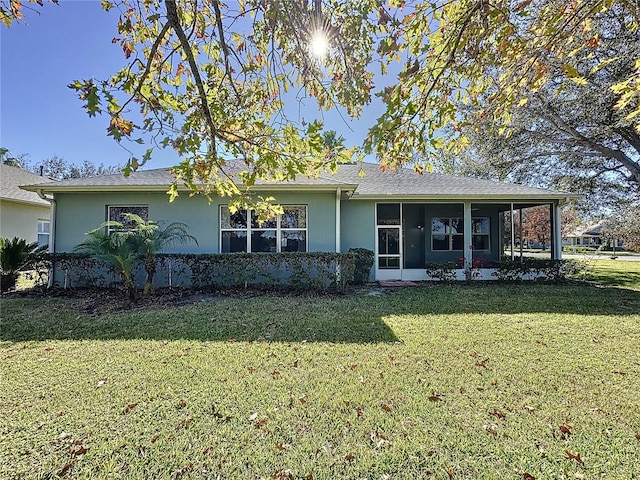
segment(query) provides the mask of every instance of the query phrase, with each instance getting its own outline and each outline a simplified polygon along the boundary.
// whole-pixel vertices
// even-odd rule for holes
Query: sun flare
[[[326,34],[323,30],[320,29],[315,31],[311,37],[309,45],[310,54],[315,57],[320,59],[324,58],[327,54],[329,49],[329,40]]]

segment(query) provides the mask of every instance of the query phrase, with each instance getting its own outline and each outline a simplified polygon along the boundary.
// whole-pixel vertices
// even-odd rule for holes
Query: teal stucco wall
[[[219,220],[220,205],[228,203],[225,199],[215,199],[210,203],[202,196],[189,197],[186,193],[180,196],[171,204],[164,192],[112,192],[78,193],[56,193],[57,208],[55,249],[59,252],[72,252],[75,246],[82,242],[87,231],[95,228],[106,220],[107,205],[149,205],[149,219],[156,221],[173,222],[179,221],[186,224],[190,232],[198,241],[198,245],[190,244],[176,246],[166,252],[197,253],[218,253],[220,241]],[[335,251],[335,193],[294,193],[260,192],[263,197],[272,196],[282,205],[308,205],[308,251]]]

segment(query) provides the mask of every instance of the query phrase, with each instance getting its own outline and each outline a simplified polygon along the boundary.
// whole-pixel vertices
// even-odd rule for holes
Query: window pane
[[[398,269],[399,267],[399,257],[379,257],[378,262],[378,267],[381,269]]]
[[[456,233],[460,234],[464,232],[464,224],[463,219],[459,218],[453,218],[451,219],[450,220],[450,231],[452,234],[456,234]]]
[[[144,221],[148,221],[148,206],[109,206],[108,211],[109,221],[114,221],[121,222],[126,225],[132,222],[128,222],[124,219],[126,214],[133,214],[137,215],[143,219]]]
[[[239,210],[232,214],[227,206],[223,205],[221,208],[221,229],[243,229],[247,227],[247,214],[246,210]]]
[[[484,217],[482,218],[476,218],[472,219],[472,234],[490,234],[490,223],[488,217]]]
[[[452,238],[452,250],[463,250],[464,243],[464,239],[463,235],[454,235]]]
[[[49,235],[47,234],[38,234],[37,237],[37,241],[39,246],[48,246],[49,240]]]
[[[46,234],[50,233],[50,222],[41,220],[37,222],[37,233],[41,233]]]
[[[294,206],[292,207],[284,207],[284,213],[281,217],[281,228],[306,228],[307,224],[306,217],[306,206]]]
[[[450,237],[442,235],[444,236],[435,236],[433,237],[432,248],[434,251],[445,251],[449,250],[449,238]]]
[[[256,229],[277,228],[277,218],[269,219],[261,224],[259,224],[258,219],[256,213],[252,209],[251,214],[251,227]]]
[[[377,204],[377,225],[400,225],[400,204]]]
[[[247,252],[247,233],[243,231],[223,231],[222,234],[222,253]]]
[[[301,230],[299,231],[291,230],[293,231],[281,231],[281,251],[286,252],[306,252],[306,232]]]
[[[277,252],[276,234],[276,230],[271,230],[259,231],[255,230],[251,232],[251,252]]]
[[[378,254],[399,254],[399,228],[378,228]]]
[[[432,228],[431,230],[434,241],[443,241],[446,237],[449,232],[449,219],[436,218],[432,218]]]
[[[473,238],[473,246],[475,250],[490,250],[490,240],[488,235],[474,235]]]

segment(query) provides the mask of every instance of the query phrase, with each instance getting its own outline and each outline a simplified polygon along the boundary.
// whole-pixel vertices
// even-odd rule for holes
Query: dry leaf
[[[502,412],[495,409],[493,409],[490,413],[490,415],[498,418],[504,420],[506,417],[506,415]]]
[[[526,472],[522,474],[523,479],[526,480],[535,480],[535,478],[534,476]]]
[[[570,460],[574,460],[581,465],[584,465],[584,463],[579,453],[578,454],[574,454],[570,452],[567,450],[564,451],[566,458]]]
[[[382,404],[381,407],[384,411],[389,412],[391,412],[393,408],[386,404]]]

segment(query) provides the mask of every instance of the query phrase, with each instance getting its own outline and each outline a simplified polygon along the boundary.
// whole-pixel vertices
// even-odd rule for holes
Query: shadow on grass
[[[589,316],[611,315],[618,316],[638,315],[640,311],[640,291],[583,285],[493,284],[451,285],[427,284],[412,288],[388,289],[384,295],[370,296],[366,291],[342,296],[307,296],[267,295],[237,298],[228,297],[204,298],[197,302],[176,306],[167,304],[110,313],[87,313],[85,298],[17,298],[3,299],[1,305],[0,341],[11,342],[54,340],[98,340],[153,339],[157,340],[242,341],[363,343],[387,343],[399,340],[383,319],[393,315],[421,315],[428,322],[430,317],[442,315],[463,315],[484,314],[573,314]]]

